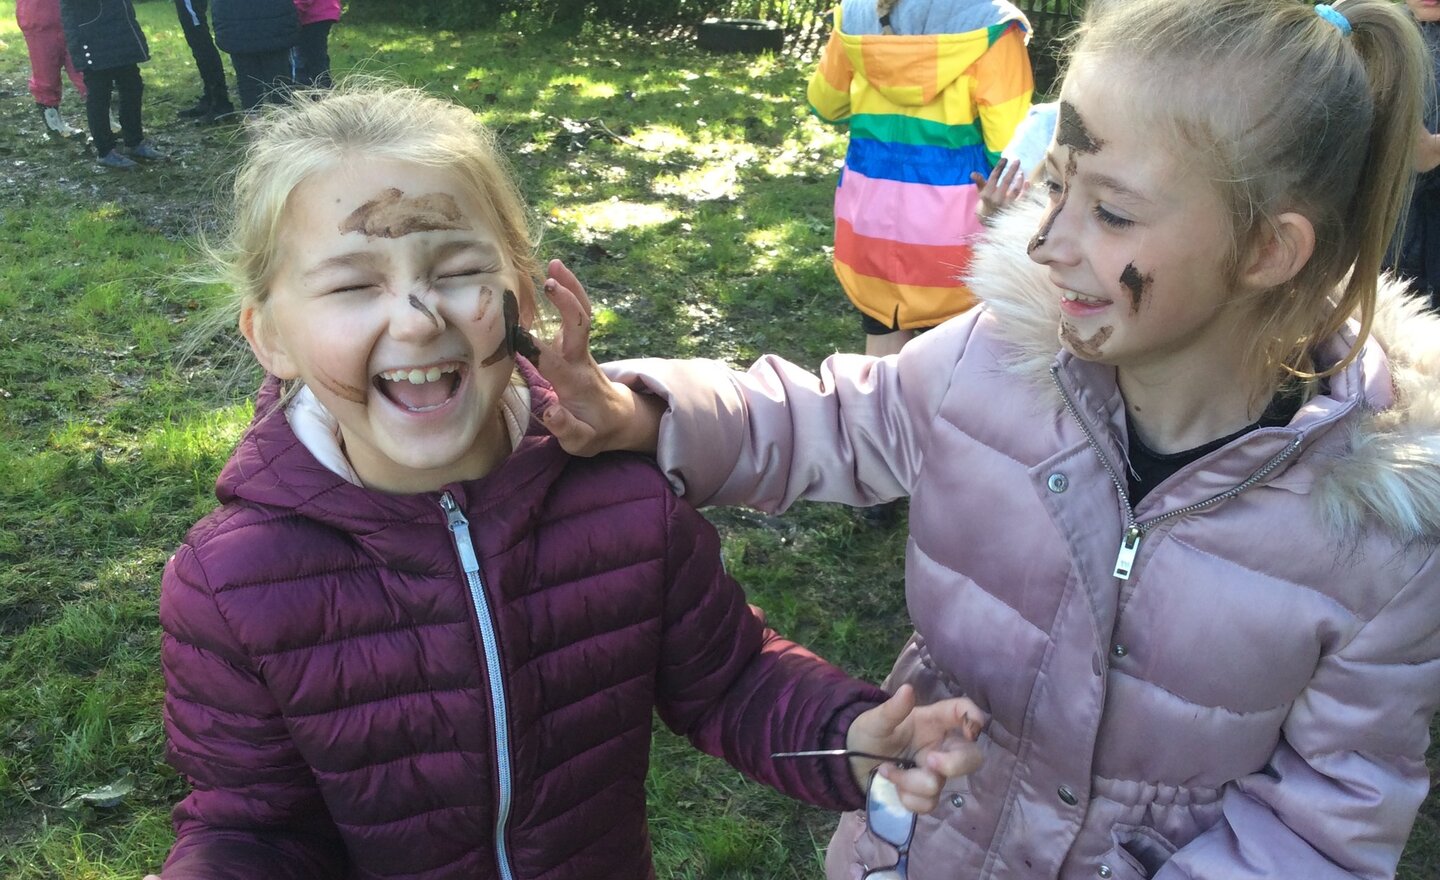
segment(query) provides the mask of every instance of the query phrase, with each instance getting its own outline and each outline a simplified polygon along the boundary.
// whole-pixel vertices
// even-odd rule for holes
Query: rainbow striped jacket
[[[1034,82],[1025,45],[1029,26],[1020,10],[1006,2],[929,4],[914,0],[896,4],[896,35],[881,35],[872,0],[847,1],[835,10],[833,30],[807,91],[810,108],[823,122],[850,125],[849,146],[836,193],[834,267],[843,288],[859,310],[887,326],[909,329],[933,326],[969,308],[975,300],[959,280],[970,260],[972,240],[981,230],[975,211],[979,191],[970,178],[972,171],[986,176],[1030,106]],[[906,29],[903,14],[927,29],[957,8],[981,24],[959,32],[929,33]]]

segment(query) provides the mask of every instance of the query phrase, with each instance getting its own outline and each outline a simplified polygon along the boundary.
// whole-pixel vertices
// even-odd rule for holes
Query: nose
[[[1075,221],[1077,214],[1075,206],[1068,206],[1068,188],[1054,202],[1028,246],[1028,252],[1031,259],[1042,265],[1070,265],[1078,261]]]
[[[426,285],[417,285],[408,291],[396,291],[391,306],[390,332],[392,336],[405,341],[422,341],[440,333],[445,329],[446,323],[433,291]]]

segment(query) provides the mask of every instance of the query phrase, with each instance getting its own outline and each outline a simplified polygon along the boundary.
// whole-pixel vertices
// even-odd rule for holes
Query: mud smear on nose
[[[436,327],[441,326],[438,317],[420,300],[418,296],[413,293],[409,295],[409,304],[428,318]]]
[[[353,403],[364,404],[368,401],[365,390],[333,378],[322,371],[317,371],[317,379],[323,387],[338,397]]]
[[[1118,281],[1130,292],[1132,303],[1132,313],[1138,313],[1143,299],[1153,282],[1153,275],[1148,273],[1142,275],[1132,262],[1126,265]]]
[[[1048,237],[1059,214],[1066,204],[1070,192],[1071,182],[1077,170],[1078,164],[1075,152],[1072,150],[1064,170],[1064,179],[1060,196],[1056,203],[1047,214],[1040,228],[1027,245],[1027,253],[1033,253]]]
[[[362,204],[337,226],[341,234],[360,232],[368,238],[398,238],[417,232],[470,229],[453,197],[445,193],[433,193],[407,198],[402,190],[390,187],[378,197]]]
[[[1056,134],[1056,143],[1080,153],[1091,154],[1098,152],[1103,148],[1105,142],[1093,136],[1078,112],[1070,102],[1060,101]]]
[[[1088,339],[1082,339],[1074,325],[1062,321],[1060,328],[1060,337],[1075,354],[1087,360],[1096,360],[1101,356],[1104,343],[1111,337],[1114,328],[1110,326],[1104,326]]]
[[[506,357],[514,357],[517,353],[522,355],[535,364],[539,363],[540,352],[531,335],[520,323],[518,301],[514,292],[508,288],[503,291],[503,312],[505,323],[505,334],[501,343],[493,353],[481,362],[481,366],[489,366]]]

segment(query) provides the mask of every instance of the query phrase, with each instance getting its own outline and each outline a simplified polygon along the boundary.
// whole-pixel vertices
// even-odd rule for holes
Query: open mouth
[[[402,409],[417,413],[433,411],[443,406],[451,400],[459,389],[463,377],[462,364],[451,362],[443,364],[383,371],[374,378],[373,384],[382,395]]]
[[[1092,297],[1069,290],[1062,290],[1062,297],[1065,301],[1088,306],[1095,306],[1109,304],[1111,300],[1096,297]]]

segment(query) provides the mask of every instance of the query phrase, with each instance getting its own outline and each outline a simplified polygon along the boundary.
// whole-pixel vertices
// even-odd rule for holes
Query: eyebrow
[[[1133,188],[1107,175],[1090,172],[1084,172],[1080,175],[1094,186],[1110,190],[1118,195],[1132,200],[1149,204],[1152,200]]]
[[[373,261],[373,256],[365,252],[354,252],[332,257],[322,261],[304,272],[301,278],[308,279],[334,269],[341,269],[355,267],[368,267]]]
[[[451,239],[438,244],[434,249],[432,254],[435,259],[443,259],[456,253],[472,250],[478,252],[479,256],[499,260],[501,256],[500,248],[494,243],[461,238],[463,239]]]

